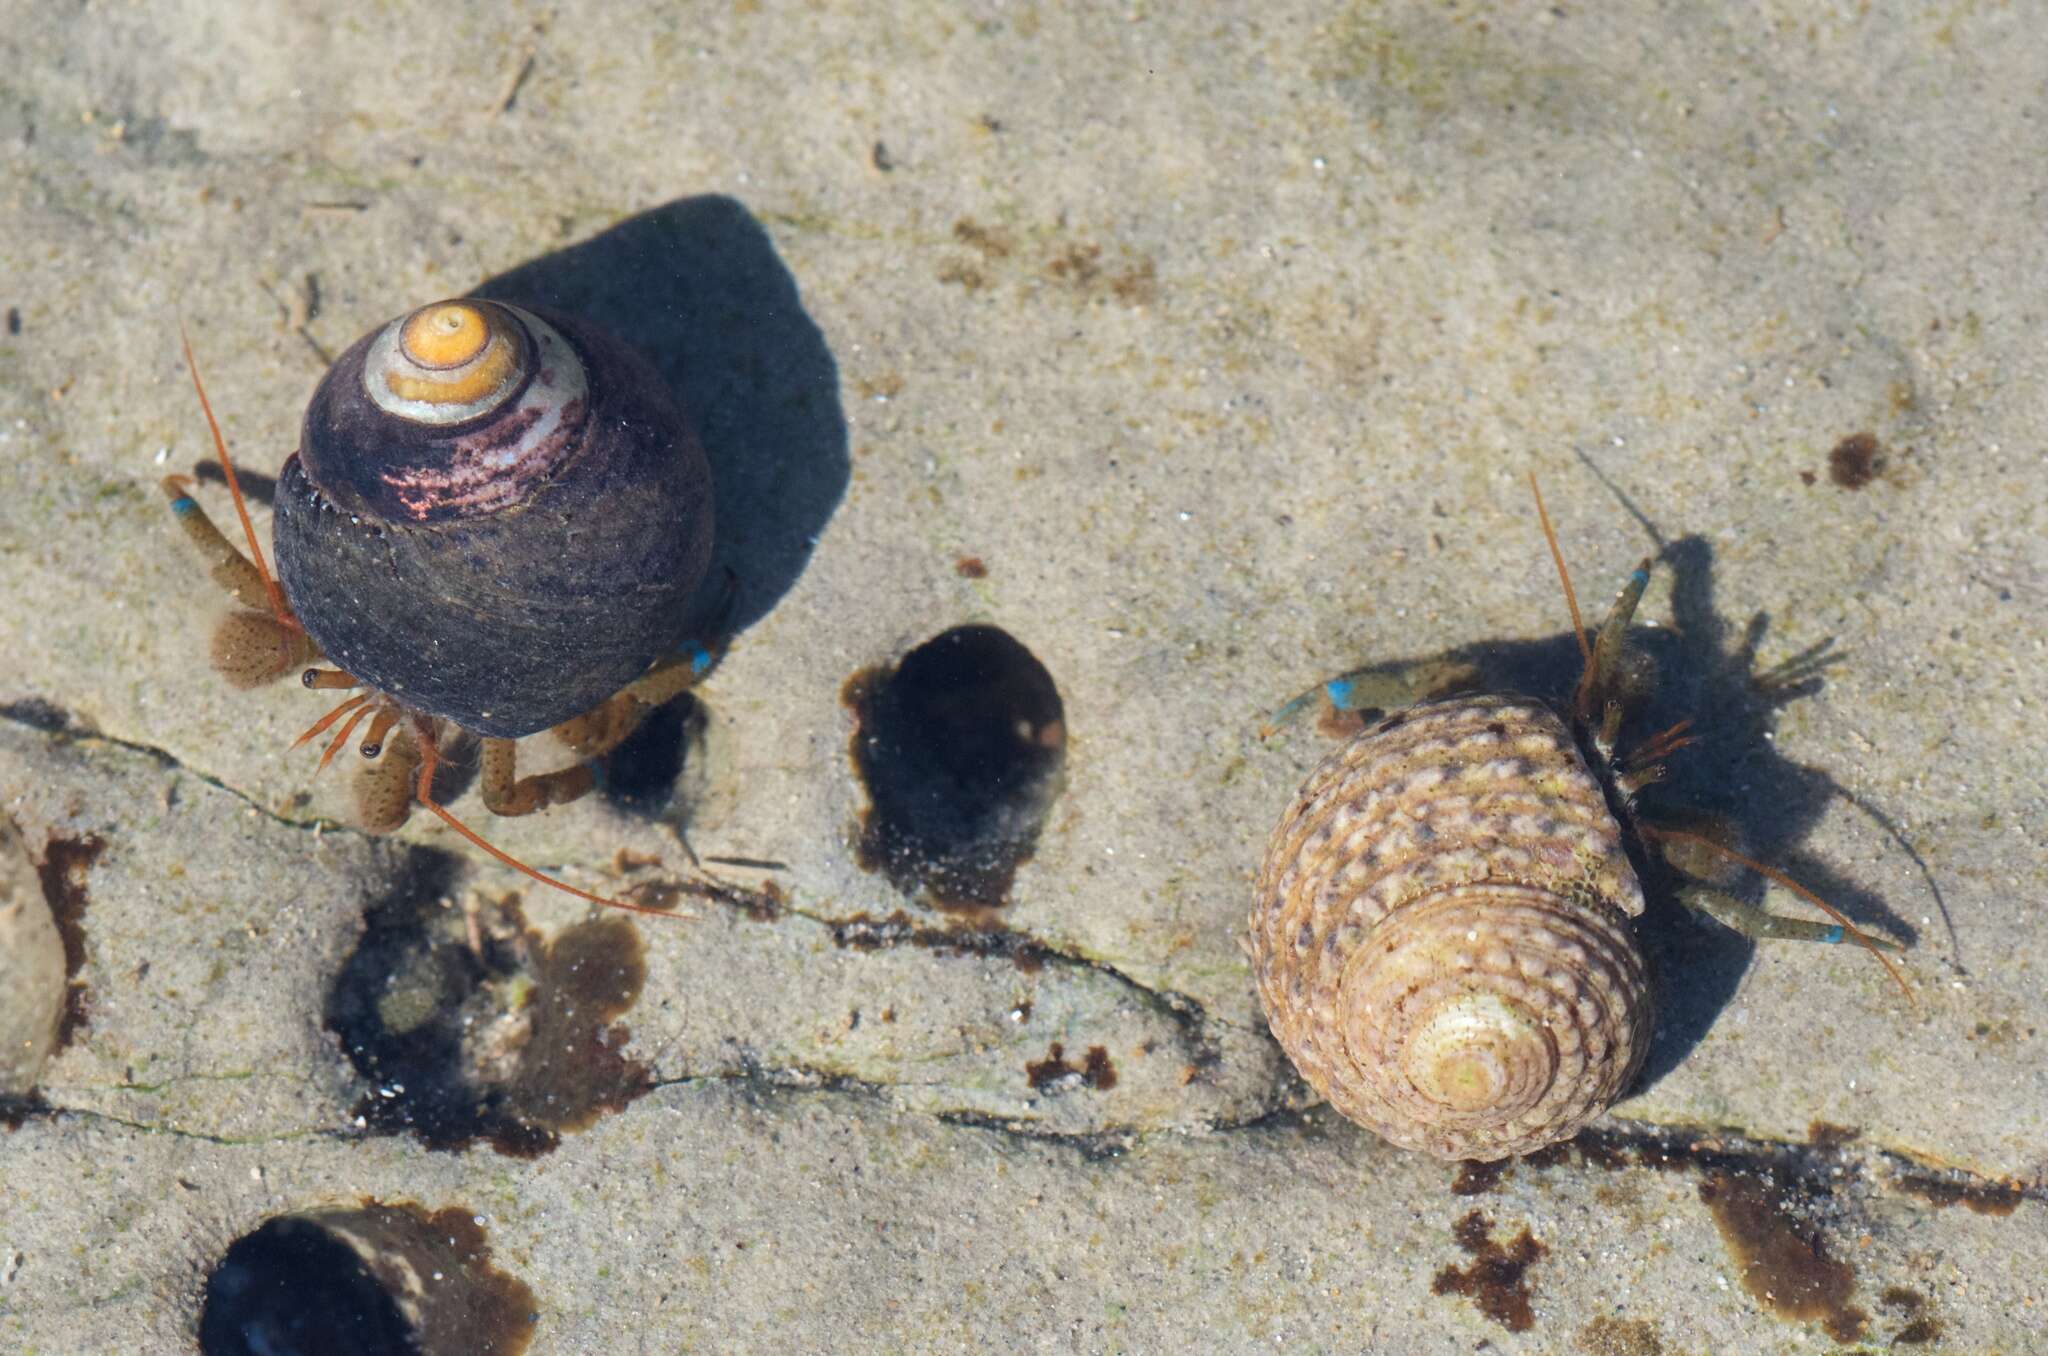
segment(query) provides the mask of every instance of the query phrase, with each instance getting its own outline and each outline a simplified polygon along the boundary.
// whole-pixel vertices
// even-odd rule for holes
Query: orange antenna
[[[302,746],[326,730],[346,713],[372,700],[371,694],[366,693],[344,700],[308,728],[296,739],[291,747],[295,749]]]
[[[440,761],[437,743],[423,721],[413,721],[414,731],[423,753],[415,794],[419,802],[470,843],[504,864],[536,881],[601,906],[671,919],[690,917],[688,912],[633,904],[585,891],[548,875],[518,860],[487,841],[432,798],[431,781]]]
[[[1584,628],[1581,614],[1557,538],[1545,507],[1534,471],[1529,473],[1529,481],[1543,531],[1559,577],[1583,660],[1590,671],[1593,660],[1593,651]]]
[[[372,713],[373,707],[366,705],[356,709],[339,728],[325,749],[316,768],[316,774],[330,763],[359,723]]]
[[[1823,911],[1884,965],[1894,981],[1911,1002],[1917,1003],[1912,991],[1897,966],[1859,929],[1843,914],[1812,891],[1779,871],[1743,855],[1705,836],[1686,831],[1643,826],[1638,830],[1650,838],[1689,843],[1706,848],[1786,888]]]
[[[1661,732],[1652,736],[1627,755],[1626,762],[1631,766],[1637,766],[1658,760],[1699,742],[1700,736],[1685,733],[1694,723],[1693,718],[1687,717]]]
[[[235,508],[244,531],[251,556],[265,588],[273,612],[279,621],[295,629],[303,629],[286,605],[279,586],[269,570],[251,521],[225,441],[200,378],[187,332],[181,320],[180,331],[184,357],[220,459]]]

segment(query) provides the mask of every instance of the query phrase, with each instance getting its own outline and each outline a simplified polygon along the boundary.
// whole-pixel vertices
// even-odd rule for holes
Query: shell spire
[[[359,385],[375,414],[361,425],[372,436],[351,440],[348,459],[327,454],[331,439],[307,437],[301,450],[321,483],[343,481],[375,512],[394,521],[431,522],[493,513],[525,500],[539,484],[561,473],[579,446],[589,407],[589,379],[582,359],[557,327],[531,312],[474,298],[435,302],[390,322],[370,338],[361,358]]]
[[[510,310],[490,303],[452,299],[431,304],[390,323],[374,343],[364,373],[366,391],[380,408],[421,423],[453,425],[484,414],[507,398],[532,367],[525,329]]]

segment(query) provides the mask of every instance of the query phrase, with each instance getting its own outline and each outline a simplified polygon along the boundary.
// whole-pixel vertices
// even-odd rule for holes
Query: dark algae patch
[[[1667,1172],[1696,1171],[1707,1177],[1768,1176],[1816,1197],[1830,1196],[1842,1179],[1843,1167],[1856,1161],[1845,1155],[1845,1148],[1861,1139],[1862,1131],[1815,1121],[1809,1127],[1807,1144],[1747,1139],[1737,1135],[1675,1130],[1635,1131],[1603,1127],[1589,1128],[1572,1140],[1508,1161],[1536,1171],[1571,1163],[1574,1155],[1587,1166],[1615,1170],[1638,1167]],[[1898,1189],[1938,1206],[1960,1205],[1991,1217],[2009,1215],[2026,1199],[2045,1199],[2040,1191],[2018,1183],[1972,1176],[1959,1170],[1939,1171],[1896,1164],[1888,1179]]]
[[[1715,1172],[1699,1184],[1699,1196],[1707,1205],[1745,1289],[1777,1317],[1796,1322],[1817,1322],[1839,1343],[1861,1340],[1869,1316],[1849,1302],[1856,1282],[1852,1267],[1832,1257],[1818,1226],[1793,1214],[1787,1193],[1751,1174]]]
[[[537,1316],[534,1294],[522,1281],[494,1267],[483,1229],[470,1210],[455,1206],[431,1212],[411,1203],[388,1205],[367,1198],[358,1205],[274,1217],[233,1242],[206,1277],[197,1332],[201,1356],[368,1356],[519,1356],[530,1343]]]
[[[2016,1184],[1920,1169],[1905,1170],[1895,1159],[1875,1183],[1866,1175],[1868,1163],[1854,1147],[1864,1138],[1859,1129],[1818,1121],[1809,1126],[1805,1143],[1753,1140],[1732,1133],[1595,1127],[1568,1142],[1497,1164],[1461,1164],[1451,1187],[1455,1194],[1479,1194],[1492,1189],[1509,1163],[1532,1175],[1571,1165],[1617,1172],[1635,1169],[1694,1176],[1745,1290],[1778,1319],[1819,1324],[1836,1343],[1872,1342],[1888,1350],[1940,1345],[1945,1326],[1928,1296],[1902,1285],[1888,1285],[1878,1297],[1878,1322],[1853,1302],[1857,1276],[1849,1262],[1832,1255],[1828,1225],[1880,1183],[1938,1206],[1961,1205],[1988,1215],[2006,1215],[2040,1192]],[[1609,1315],[1590,1320],[1577,1334],[1575,1350],[1595,1356],[1662,1356],[1661,1338],[1652,1322]],[[1881,1165],[1890,1157],[1879,1150],[1873,1155]],[[1895,1328],[1888,1336],[1872,1328]]]
[[[1879,1298],[1879,1306],[1902,1321],[1902,1326],[1889,1340],[1893,1347],[1925,1346],[1937,1342],[1943,1331],[1943,1325],[1933,1313],[1926,1297],[1907,1287],[1894,1285],[1882,1291]]]
[[[1095,1090],[1109,1090],[1115,1086],[1118,1077],[1104,1046],[1097,1045],[1087,1048],[1082,1073],[1084,1081]]]
[[[631,921],[608,915],[570,927],[533,950],[532,987],[522,1008],[512,1016],[508,1038],[516,1065],[505,1082],[507,1107],[521,1119],[560,1134],[580,1130],[645,1094],[653,1085],[647,1068],[621,1054],[631,1032],[616,1020],[637,1001],[647,976],[642,943]]]
[[[1098,1045],[1089,1047],[1082,1062],[1067,1061],[1062,1043],[1053,1042],[1045,1059],[1026,1063],[1025,1074],[1030,1087],[1035,1090],[1056,1089],[1075,1083],[1100,1091],[1109,1090],[1117,1084],[1117,1074],[1105,1047]]]
[[[1861,1130],[1832,1124],[1824,1121],[1816,1120],[1810,1123],[1808,1130],[1808,1142],[1818,1148],[1825,1150],[1837,1149],[1860,1138]]]
[[[846,682],[841,697],[857,718],[849,753],[870,801],[857,835],[856,856],[863,869],[882,873],[907,894],[923,894],[940,907],[973,910],[1003,905],[1017,869],[1033,852],[1046,814],[1060,789],[1066,738],[1062,703],[1049,673],[1026,648],[997,627],[972,624],[948,630],[910,652],[893,668],[862,670]]]
[[[1460,1196],[1474,1196],[1488,1193],[1497,1185],[1511,1165],[1511,1160],[1502,1159],[1491,1161],[1468,1160],[1461,1163],[1450,1187],[1452,1194]]]
[[[1960,1204],[1980,1215],[2002,1217],[2011,1215],[2025,1197],[2024,1189],[2016,1185],[1994,1182],[1952,1179],[1930,1174],[1926,1175],[1903,1175],[1897,1179],[1900,1187],[1934,1205],[1944,1207]]]
[[[377,1281],[368,1264],[343,1240],[305,1220],[287,1217],[269,1221],[233,1243],[207,1278],[199,1326],[199,1349],[203,1356],[253,1356],[270,1351],[403,1353],[413,1349],[409,1327],[399,1310],[397,1299]]]
[[[1828,461],[1830,481],[1838,487],[1853,490],[1861,489],[1875,479],[1884,470],[1885,460],[1881,445],[1873,433],[1859,432],[1844,438],[1830,451]]]
[[[1481,1313],[1514,1333],[1528,1331],[1533,1325],[1532,1293],[1526,1282],[1526,1271],[1548,1253],[1525,1226],[1514,1239],[1503,1245],[1492,1240],[1491,1222],[1482,1211],[1473,1210],[1458,1221],[1452,1229],[1453,1241],[1472,1259],[1466,1266],[1448,1265],[1438,1272],[1430,1288],[1435,1296],[1458,1295],[1469,1297]]]
[[[89,1021],[89,995],[81,974],[85,961],[85,917],[88,905],[87,874],[106,847],[103,840],[89,834],[72,840],[53,836],[46,845],[44,862],[38,867],[39,880],[63,945],[68,986],[64,1009],[59,1024],[57,1050],[65,1049]]]
[[[646,1093],[652,1084],[646,1067],[622,1054],[629,1031],[615,1020],[635,1003],[646,978],[642,946],[630,921],[607,916],[576,924],[548,939],[526,928],[516,897],[455,907],[431,888],[438,878],[431,872],[370,912],[365,934],[328,995],[326,1023],[371,1089],[355,1109],[362,1125],[377,1133],[412,1132],[432,1149],[459,1149],[480,1138],[510,1156],[531,1157],[554,1149],[562,1133],[579,1130]]]
[[[944,956],[973,955],[1007,959],[1021,974],[1039,974],[1053,953],[1037,942],[1000,926],[991,915],[970,919],[965,926],[937,927],[920,921],[900,908],[879,919],[865,912],[831,923],[829,932],[836,946],[865,953],[901,946],[919,947]]]

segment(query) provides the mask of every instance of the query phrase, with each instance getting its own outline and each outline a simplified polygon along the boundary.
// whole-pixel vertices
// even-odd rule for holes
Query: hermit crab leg
[[[1584,719],[1596,707],[1611,704],[1607,694],[1622,655],[1625,636],[1648,583],[1650,562],[1646,557],[1631,574],[1612,605],[1593,642],[1591,661],[1582,675],[1575,697],[1575,704]],[[1611,732],[1607,740],[1611,744],[1614,736]]]
[[[211,577],[223,590],[245,606],[261,606],[267,591],[262,573],[227,539],[189,492],[194,484],[190,477],[175,474],[162,477],[160,485],[180,526],[207,561]]]
[[[343,701],[306,729],[294,742],[292,748],[299,748],[329,728],[346,713],[372,701],[372,694],[365,693]]]
[[[422,755],[414,788],[416,800],[471,844],[502,863],[538,882],[602,906],[671,919],[692,916],[685,911],[654,908],[605,897],[577,888],[527,865],[490,843],[458,819],[432,797],[432,779],[441,759],[433,733],[423,719],[410,720],[412,738]]]
[[[516,742],[508,738],[487,738],[482,741],[482,767],[480,793],[486,807],[494,814],[505,817],[521,816],[581,798],[596,786],[595,772],[583,762],[561,770],[518,778],[516,774]]]
[[[316,768],[316,774],[330,763],[363,718],[371,714],[372,707],[364,706],[354,711],[336,732],[324,751]]]
[[[1330,679],[1294,697],[1272,712],[1262,724],[1259,733],[1261,738],[1268,738],[1293,721],[1318,697],[1326,698],[1332,711],[1344,711],[1358,708],[1352,704],[1358,688],[1358,680],[1366,671],[1359,670]]]
[[[714,662],[712,651],[694,646],[688,658],[673,656],[656,662],[646,673],[588,712],[552,727],[550,733],[582,759],[602,757],[633,733],[654,709],[670,701],[695,684]]]
[[[1885,950],[1898,951],[1904,949],[1886,939],[1872,938],[1814,892],[1784,874],[1701,835],[1687,831],[1638,825],[1640,833],[1653,841],[1683,843],[1707,849],[1786,888],[1828,914],[1835,921],[1832,926],[1779,917],[1699,883],[1690,883],[1679,890],[1680,901],[1747,935],[1835,943],[1847,936],[1860,944],[1879,960],[1910,1001],[1914,994],[1896,965],[1884,954]]]
[[[1702,882],[1687,882],[1677,887],[1676,896],[1685,907],[1701,913],[1746,936],[1758,939],[1794,940],[1834,945],[1847,939],[1849,931],[1847,924],[1821,922],[1772,914],[1761,907],[1747,903]],[[1889,939],[1864,937],[1859,939],[1875,949],[1899,952],[1900,947]]]
[[[484,739],[481,794],[488,809],[501,816],[520,816],[580,798],[596,786],[602,772],[594,763],[636,731],[654,709],[682,694],[715,665],[716,653],[703,645],[692,645],[687,652],[659,660],[643,675],[588,712],[552,727],[550,732],[582,760],[577,766],[518,779],[516,743],[510,739]]]
[[[1331,713],[1395,711],[1470,685],[1479,677],[1474,666],[1457,658],[1433,658],[1411,661],[1395,661],[1358,668],[1325,681],[1291,699],[1264,719],[1259,732],[1261,738],[1270,738],[1320,698]]]
[[[207,561],[212,579],[244,607],[223,618],[212,635],[212,665],[235,687],[249,689],[271,682],[292,669],[322,658],[320,650],[290,611],[275,580],[266,567],[229,454],[195,364],[188,336],[183,346],[188,369],[225,471],[251,556],[245,556],[221,532],[190,493],[191,479],[180,475],[165,476],[160,484],[181,527]]]
[[[1528,477],[1543,531],[1564,593],[1584,665],[1573,698],[1573,713],[1581,726],[1590,725],[1596,713],[1601,716],[1602,755],[1609,755],[1618,732],[1620,710],[1607,694],[1622,653],[1626,632],[1647,586],[1650,562],[1646,557],[1631,575],[1603,621],[1596,636],[1589,639],[1559,543],[1545,507],[1534,472]]]
[[[160,484],[181,527],[208,564],[211,579],[243,606],[223,617],[213,633],[210,655],[215,669],[235,687],[248,689],[268,684],[292,669],[321,658],[319,648],[294,620],[260,609],[259,600],[267,591],[267,577],[231,544],[190,494],[191,479],[180,475],[165,476]]]
[[[1636,768],[1651,764],[1699,741],[1699,736],[1686,734],[1694,722],[1693,718],[1687,716],[1668,728],[1652,736],[1630,751],[1624,761],[1625,767]]]

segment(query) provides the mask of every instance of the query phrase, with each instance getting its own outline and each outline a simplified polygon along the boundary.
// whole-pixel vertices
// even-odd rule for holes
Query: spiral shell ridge
[[[1342,1112],[1398,1144],[1449,1158],[1496,1158],[1529,1151],[1574,1133],[1627,1089],[1647,1051],[1651,1022],[1647,969],[1627,920],[1643,911],[1642,893],[1603,791],[1562,722],[1539,702],[1487,695],[1426,705],[1392,717],[1340,749],[1314,771],[1272,835],[1250,923],[1254,970],[1273,1032],[1306,1080]]]
[[[531,343],[526,327],[534,318],[491,303],[451,300],[431,304],[389,322],[372,340],[363,367],[363,389],[381,410],[419,424],[452,425],[486,414],[512,396],[532,371]]]

